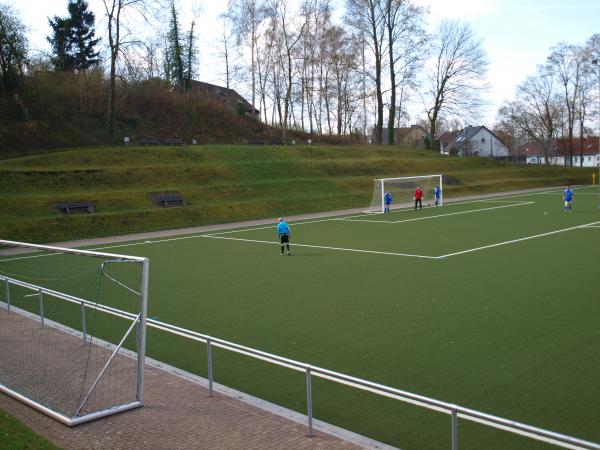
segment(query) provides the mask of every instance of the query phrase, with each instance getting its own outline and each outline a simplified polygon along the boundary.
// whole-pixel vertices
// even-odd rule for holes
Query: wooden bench
[[[83,202],[78,202],[62,203],[56,204],[56,209],[61,212],[69,215],[73,212],[81,212],[94,213],[93,203],[85,201]]]
[[[157,194],[156,199],[161,206],[164,207],[182,206],[186,206],[185,200],[180,194],[176,193],[169,194]]]
[[[169,138],[171,139],[166,139],[166,144],[170,146],[181,146],[185,145],[185,141],[183,139],[175,138]]]
[[[277,138],[275,138],[270,141],[270,145],[284,145],[284,143],[281,139]]]
[[[160,141],[158,139],[152,138],[143,138],[139,140],[139,145],[146,146],[156,146],[161,145]]]
[[[262,140],[255,138],[248,140],[248,145],[252,145],[256,146],[260,145],[261,146],[265,144]]]

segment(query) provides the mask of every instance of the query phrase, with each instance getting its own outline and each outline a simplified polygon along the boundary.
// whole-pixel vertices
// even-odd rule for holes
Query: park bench
[[[282,145],[284,144],[283,140],[282,140],[278,138],[275,138],[270,141],[270,145]]]
[[[248,145],[264,145],[264,143],[262,140],[255,138],[253,138],[248,140]]]
[[[166,144],[172,146],[181,146],[185,145],[185,141],[183,139],[175,138],[169,138],[171,139],[166,139]]]
[[[82,202],[78,202],[62,203],[56,204],[56,209],[61,212],[69,215],[73,212],[80,212],[93,213],[94,211],[93,204],[90,202],[84,201]]]
[[[163,207],[186,206],[185,201],[181,194],[175,193],[170,193],[168,194],[159,194],[155,197],[159,204]]]
[[[155,138],[142,138],[139,140],[139,144],[143,146],[157,146],[161,144],[159,140]]]

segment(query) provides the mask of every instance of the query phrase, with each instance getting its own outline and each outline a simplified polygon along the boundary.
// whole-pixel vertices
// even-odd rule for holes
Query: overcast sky
[[[600,0],[414,0],[419,4],[430,8],[429,27],[432,32],[442,19],[449,18],[467,20],[482,39],[490,62],[488,78],[491,88],[488,98],[490,104],[481,122],[489,126],[493,125],[497,110],[502,101],[512,97],[516,86],[529,75],[534,73],[537,65],[544,63],[551,47],[562,41],[574,44],[582,44],[595,33],[600,33]],[[199,79],[209,82],[219,82],[219,74],[215,68],[218,64],[215,56],[214,41],[219,32],[218,15],[226,9],[227,0],[177,0],[182,10],[182,26],[187,27],[186,15],[191,14],[192,3],[200,3],[203,9],[199,21],[201,60]],[[51,32],[47,18],[66,15],[67,0],[8,0],[20,14],[21,18],[30,31],[29,36],[31,50],[50,51],[46,38]],[[87,0],[95,14],[97,25],[104,24],[104,14],[102,0]],[[343,13],[344,0],[333,0],[339,18]],[[422,106],[415,104],[413,108],[413,119],[417,116]],[[298,0],[288,0],[294,4]]]

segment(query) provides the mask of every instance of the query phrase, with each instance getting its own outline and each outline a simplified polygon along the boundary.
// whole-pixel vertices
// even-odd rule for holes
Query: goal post
[[[144,400],[144,379],[149,262],[147,258],[0,240],[0,392],[7,394],[67,425],[71,426],[141,406]]]
[[[423,203],[434,206],[434,189],[437,185],[440,189],[439,206],[443,205],[443,182],[441,173],[434,175],[428,175],[388,178],[382,178],[374,179],[374,187],[372,200],[370,205],[366,212],[375,213],[385,213],[385,193],[390,192],[392,199],[389,209],[398,209],[408,207],[414,205],[414,194],[418,185],[423,191]]]

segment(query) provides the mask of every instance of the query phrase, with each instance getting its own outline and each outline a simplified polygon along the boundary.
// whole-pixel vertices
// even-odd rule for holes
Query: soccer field
[[[598,189],[576,188],[572,214],[564,213],[561,190],[446,203],[445,207],[397,210],[389,214],[360,214],[292,223],[292,257],[280,256],[274,225],[102,246],[102,250],[151,258],[149,317],[307,363],[599,443],[598,411],[600,407],[600,310],[598,252],[600,241],[600,218]],[[450,448],[449,416],[316,379],[313,386],[314,417],[404,449]],[[305,413],[304,375],[215,348],[215,381]],[[149,329],[148,356],[206,376],[205,346]],[[540,449],[552,447],[478,425],[460,421],[460,449]],[[44,271],[44,257],[34,263]]]

